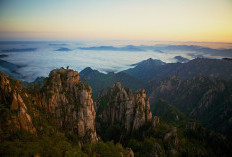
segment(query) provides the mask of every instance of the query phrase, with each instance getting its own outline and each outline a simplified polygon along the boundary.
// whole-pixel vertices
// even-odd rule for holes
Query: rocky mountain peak
[[[150,107],[149,100],[144,89],[140,89],[134,94],[135,100],[134,100],[136,108],[135,109],[135,118],[133,126],[133,130],[137,130],[138,129],[147,122],[152,120],[152,114],[150,110]]]
[[[56,69],[50,72],[49,77],[52,81],[51,82],[52,84],[51,85],[56,88],[56,87],[60,88],[62,86],[68,88],[72,90],[74,87],[74,85],[79,83],[80,79],[79,80],[79,75],[77,71],[74,71],[70,69],[66,69],[62,68],[60,69]]]
[[[115,88],[121,90],[122,89],[121,84],[120,82],[116,82],[113,86],[113,90]]]
[[[91,67],[87,67],[80,72],[86,74],[93,72],[94,71]]]
[[[0,104],[4,104],[4,107],[8,108],[13,114],[11,114],[11,116],[9,120],[9,123],[13,123],[16,127],[18,129],[23,129],[28,131],[34,134],[36,134],[36,130],[34,126],[33,125],[31,117],[28,112],[27,107],[24,102],[21,95],[23,95],[21,94],[27,95],[21,91],[22,89],[22,87],[18,80],[13,83],[11,82],[10,81],[2,72],[0,75]]]
[[[139,89],[138,91],[137,89],[136,95],[139,99],[139,97],[143,98],[146,98],[146,96],[147,98],[145,89]]]
[[[71,134],[76,134],[79,138],[83,139],[82,142],[88,141],[93,142],[99,141],[98,140],[95,129],[95,117],[96,115],[93,102],[91,95],[91,88],[87,84],[80,81],[78,72],[74,71],[75,70],[60,68],[62,69],[56,69],[50,72],[49,77],[46,82],[44,88],[47,90],[42,91],[41,96],[42,94],[42,100],[41,104],[50,111],[55,114],[59,123],[60,127],[67,131]]]
[[[150,106],[148,98],[147,98],[145,90],[143,89],[138,90],[135,94],[132,93],[130,89],[126,87],[122,87],[120,82],[116,82],[108,91],[101,95],[101,97],[97,100],[98,123],[109,126],[119,124],[129,133],[138,129],[146,123],[146,122],[151,121],[152,117],[152,114],[150,110]]]
[[[10,83],[6,76],[2,73],[0,75],[0,88],[2,92],[3,93],[7,96],[9,96],[9,94],[10,94],[12,90],[11,89]]]
[[[30,132],[36,134],[36,130],[33,124],[32,118],[40,119],[40,111],[37,110],[38,107],[45,109],[47,113],[54,115],[56,127],[62,130],[71,135],[74,135],[78,137],[78,141],[77,142],[81,145],[87,142],[94,143],[98,141],[95,126],[95,120],[96,114],[91,94],[92,90],[91,90],[90,86],[85,83],[80,81],[78,72],[67,68],[67,69],[62,68],[60,69],[56,69],[50,72],[49,77],[45,79],[43,87],[32,87],[31,92],[29,90],[21,90],[23,89],[19,81],[9,80],[4,74],[0,74],[0,104],[4,104],[13,114],[12,114],[10,122],[15,124],[16,128],[25,130]],[[44,129],[38,126],[38,132]],[[29,95],[24,91],[30,92]],[[30,108],[30,115],[28,109],[28,108]]]
[[[148,58],[150,59],[144,60],[135,64],[131,64],[134,66],[147,66],[145,67],[150,66],[159,66],[167,64],[166,63],[160,60],[156,59]]]

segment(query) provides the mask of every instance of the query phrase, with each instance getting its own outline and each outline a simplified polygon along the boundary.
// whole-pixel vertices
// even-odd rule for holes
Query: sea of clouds
[[[232,56],[232,52],[231,50],[232,44],[228,44],[229,48],[220,48],[220,50],[213,48],[192,47],[189,46],[185,47],[170,47],[170,45],[189,45],[189,43],[168,43],[149,41],[139,42],[141,41],[92,41],[58,42],[53,41],[49,42],[0,42],[0,54],[6,54],[8,56],[1,59],[20,66],[16,72],[20,74],[25,81],[32,81],[41,76],[47,77],[50,71],[57,68],[70,66],[69,67],[75,70],[80,71],[87,67],[90,67],[105,73],[110,72],[118,72],[132,67],[131,65],[133,64],[149,58],[158,59],[168,63],[178,61],[173,57],[177,56],[181,56],[188,59],[193,59],[197,57],[217,58],[230,57]]]

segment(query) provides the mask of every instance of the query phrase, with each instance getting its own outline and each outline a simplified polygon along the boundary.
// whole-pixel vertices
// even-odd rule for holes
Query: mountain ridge
[[[138,65],[133,68],[126,70],[122,71],[140,79],[141,80],[148,81],[156,78],[159,79],[165,78],[169,76],[175,75],[179,75],[180,77],[184,79],[191,78],[195,76],[207,76],[218,77],[226,79],[231,79],[232,77],[232,62],[229,61],[224,59],[213,59],[201,58],[198,58],[191,60],[186,63],[167,63],[163,65],[157,65],[153,63],[153,64],[149,65],[143,64],[145,65]],[[146,61],[151,63],[148,58],[148,60],[140,63],[146,63]]]
[[[232,104],[231,97],[231,80],[229,81],[219,79],[211,77],[204,77],[200,76],[185,80],[181,79],[177,76],[173,76],[168,78],[159,80],[153,80],[148,83],[145,89],[147,90],[150,99],[151,105],[156,103],[157,99],[164,99],[168,101],[188,116],[194,118],[199,119],[205,126],[220,132],[224,132],[230,136],[230,130],[232,125],[229,120],[231,115]]]
[[[102,73],[96,70],[94,70],[89,67],[87,67],[80,72],[80,77],[86,79],[87,82],[89,83],[93,90],[93,96],[95,99],[104,88],[109,87],[116,82],[120,82],[123,84],[121,85],[129,86],[133,91],[138,89],[142,87],[144,84],[144,82],[134,77],[123,72],[115,73],[112,72],[107,74]]]
[[[220,156],[226,157],[232,155],[230,141],[225,137],[203,127],[197,121],[185,119],[177,122],[175,113],[182,115],[178,112],[174,112],[174,117],[169,117],[169,121],[175,121],[175,123],[164,122],[161,117],[152,116],[148,98],[144,89],[139,90],[133,94],[130,88],[124,87],[119,83],[115,83],[113,87],[106,89],[99,98],[95,104],[91,96],[91,87],[79,79],[79,73],[70,69],[59,68],[50,72],[49,77],[44,79],[44,83],[41,88],[37,83],[28,88],[23,88],[19,82],[7,77],[3,74],[0,75],[0,85],[1,90],[0,95],[0,133],[0,154],[3,156],[72,156],[79,154],[82,156],[92,156],[95,154],[98,156],[115,156],[119,157],[124,156],[128,157],[139,156]],[[10,93],[17,93],[21,96],[11,98]],[[121,139],[120,129],[125,136]],[[103,121],[106,123],[99,126],[98,123]],[[106,134],[102,133],[100,138],[98,133],[106,131]],[[168,112],[162,109],[156,112]],[[124,117],[129,117],[122,124]],[[115,140],[116,145],[108,140]],[[14,122],[15,116],[20,120]],[[16,127],[18,122],[20,123],[20,128]],[[8,121],[12,121],[12,125],[9,125]],[[108,128],[105,131],[104,127]]]

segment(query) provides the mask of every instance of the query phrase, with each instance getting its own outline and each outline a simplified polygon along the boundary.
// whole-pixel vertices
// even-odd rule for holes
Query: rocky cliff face
[[[188,116],[201,120],[207,127],[214,129],[221,132],[227,132],[230,127],[232,123],[229,119],[231,118],[232,105],[232,101],[231,97],[232,91],[231,81],[227,81],[211,77],[195,77],[191,79],[183,80],[176,76],[173,76],[166,79],[160,80],[156,80],[150,81],[147,85],[147,89],[151,105],[156,104],[159,99],[163,99],[168,101]]]
[[[77,135],[83,142],[94,142],[98,141],[95,129],[95,117],[96,115],[92,98],[91,97],[91,87],[83,83],[79,80],[79,76],[78,72],[68,69],[60,68],[62,69],[57,69],[50,72],[49,77],[46,81],[43,89],[37,97],[42,98],[39,101],[35,99],[35,102],[44,107],[49,111],[55,114],[59,124],[62,129],[71,134]]]
[[[150,108],[149,101],[147,97],[144,89],[139,90],[134,94],[132,93],[130,89],[121,87],[121,85],[118,81],[117,83],[115,83],[113,87],[103,92],[103,93],[99,99],[98,98],[97,104],[98,122],[102,124],[100,125],[105,125],[107,126],[119,124],[121,126],[125,129],[127,133],[129,133],[133,131],[138,129],[146,123],[152,120],[152,114],[150,110]]]
[[[79,76],[78,72],[68,69],[61,68],[51,71],[42,89],[34,89],[34,92],[30,92],[27,94],[18,81],[10,82],[4,74],[1,74],[0,79],[0,103],[8,107],[12,113],[11,116],[11,122],[13,122],[17,128],[23,129],[36,134],[36,130],[33,124],[32,117],[39,119],[42,115],[39,110],[36,109],[36,106],[40,106],[41,108],[54,115],[57,126],[56,127],[72,135],[76,135],[81,143],[90,142],[97,142],[98,138],[96,134],[95,123],[95,117],[96,115],[93,101],[91,97],[91,88],[87,84],[83,83],[79,80]],[[30,115],[27,108],[29,104],[33,110]],[[25,102],[23,98],[27,99]]]
[[[8,78],[2,73],[0,75],[0,104],[2,104],[7,108],[10,110],[10,118],[8,123],[10,124],[13,123],[16,128],[26,130],[34,134],[36,134],[36,130],[32,122],[31,116],[29,114],[26,106],[23,99],[22,100],[22,95],[27,98],[27,94],[22,91],[22,87],[19,82],[20,81],[14,81],[14,83],[10,82]]]

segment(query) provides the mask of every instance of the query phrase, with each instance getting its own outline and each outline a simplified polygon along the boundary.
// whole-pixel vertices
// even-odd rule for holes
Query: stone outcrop
[[[68,69],[60,68],[62,69],[56,69],[50,72],[49,77],[45,80],[43,88],[34,89],[30,94],[26,94],[19,82],[20,81],[16,81],[10,82],[4,74],[1,74],[0,79],[0,103],[3,104],[13,113],[11,117],[11,122],[14,122],[16,128],[23,129],[35,134],[36,134],[36,130],[33,125],[32,116],[38,119],[40,115],[40,111],[36,110],[34,107],[38,105],[54,115],[57,124],[56,128],[57,127],[63,130],[67,133],[77,136],[79,140],[80,144],[87,142],[97,142],[98,140],[95,127],[95,121],[96,113],[94,108],[94,104],[91,95],[91,87],[84,83],[80,81],[78,72]],[[31,112],[31,116],[28,112],[28,106],[29,104],[31,109],[35,109]],[[24,102],[23,98],[28,99]],[[30,96],[30,101],[32,102],[28,101]]]
[[[160,124],[160,117],[156,116],[153,116],[152,121],[152,127],[154,128],[158,125]]]
[[[41,101],[35,102],[44,107],[49,111],[55,114],[55,118],[56,117],[61,128],[70,133],[78,136],[84,142],[94,142],[99,141],[96,134],[95,123],[95,117],[96,115],[93,101],[91,97],[91,87],[84,83],[80,81],[78,72],[68,69],[60,68],[62,69],[56,69],[50,72],[49,77],[46,81],[42,91],[40,94]]]
[[[227,133],[231,132],[232,121],[230,120],[232,116],[232,101],[231,96],[232,90],[231,81],[228,81],[217,78],[211,77],[206,77],[200,76],[185,80],[180,79],[178,76],[173,76],[168,78],[160,80],[155,79],[149,82],[145,88],[148,94],[151,105],[157,104],[160,99],[166,100],[175,107],[189,117],[198,119],[207,127],[216,131],[220,132]],[[176,116],[176,121],[180,120],[180,116]],[[219,117],[216,120],[215,117]]]
[[[149,101],[147,97],[146,93],[144,89],[141,89],[137,91],[134,96],[135,110],[134,121],[132,130],[136,130],[138,129],[147,122],[152,120],[152,114],[150,110],[150,106]]]
[[[98,98],[97,104],[98,122],[108,126],[112,125],[119,124],[125,129],[127,133],[129,133],[140,128],[142,126],[147,122],[150,122],[152,119],[152,114],[150,110],[150,108],[149,101],[147,97],[144,89],[139,89],[134,95],[132,92],[129,88],[123,87],[121,87],[121,83],[118,82],[113,85],[113,87],[103,92],[99,99]]]
[[[4,105],[5,107],[9,109],[11,113],[11,117],[10,118],[9,123],[14,123],[15,127],[19,129],[23,129],[28,131],[34,134],[36,134],[36,130],[32,122],[31,116],[30,116],[28,112],[27,107],[24,102],[21,95],[27,96],[27,94],[22,91],[22,87],[19,82],[20,81],[16,81],[12,84],[6,76],[2,73],[0,75],[0,103]]]

